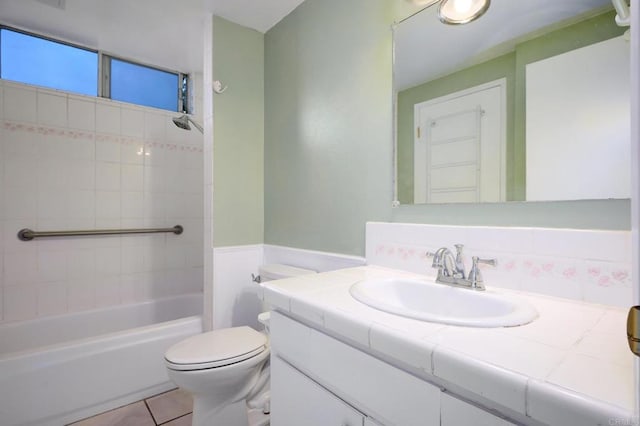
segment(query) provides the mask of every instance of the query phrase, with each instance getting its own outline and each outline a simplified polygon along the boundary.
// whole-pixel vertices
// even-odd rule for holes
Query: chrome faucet
[[[428,252],[427,256],[433,258],[432,267],[438,270],[436,282],[439,283],[481,291],[485,290],[482,274],[478,266],[480,264],[488,264],[493,266],[497,265],[497,259],[481,259],[476,256],[472,257],[473,264],[467,276],[465,269],[463,251],[464,246],[461,244],[455,244],[456,252],[455,257],[451,250],[446,247],[439,248],[435,253]]]

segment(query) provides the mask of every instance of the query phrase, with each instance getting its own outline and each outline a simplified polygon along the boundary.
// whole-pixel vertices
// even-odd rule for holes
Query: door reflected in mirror
[[[588,0],[525,2],[509,0],[494,0],[485,16],[470,24],[452,27],[440,23],[434,6],[427,8],[397,25],[394,30],[395,55],[394,78],[397,117],[396,148],[396,199],[402,204],[475,202],[527,201],[628,198],[630,189],[630,107],[629,44],[624,35],[626,28],[617,27],[610,0]]]

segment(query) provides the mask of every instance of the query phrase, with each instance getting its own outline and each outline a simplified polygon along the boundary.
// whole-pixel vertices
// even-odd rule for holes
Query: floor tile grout
[[[145,400],[142,400],[153,421],[156,426],[158,426],[158,423],[155,418],[152,411],[151,410],[147,402],[147,399],[143,399]]]
[[[169,423],[184,417],[186,417],[192,414],[192,412],[190,412],[173,419],[169,420],[166,422],[160,424],[156,424],[156,426],[160,426],[165,425]]]

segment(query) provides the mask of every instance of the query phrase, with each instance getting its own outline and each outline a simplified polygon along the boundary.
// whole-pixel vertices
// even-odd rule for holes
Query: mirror
[[[396,200],[401,204],[474,202],[529,201],[628,198],[630,193],[630,105],[629,46],[624,27],[617,26],[610,0],[540,0],[535,2],[492,0],[489,10],[478,21],[458,26],[443,25],[437,18],[437,3],[420,11],[394,26],[394,61]]]

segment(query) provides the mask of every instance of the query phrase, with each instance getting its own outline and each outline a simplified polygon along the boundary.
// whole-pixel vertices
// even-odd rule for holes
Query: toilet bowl
[[[193,426],[215,425],[248,426],[246,399],[258,380],[263,366],[270,354],[265,335],[247,327],[234,327],[201,334],[184,340],[171,347],[165,354],[165,361],[169,376],[175,384],[192,394],[194,403],[193,412]]]
[[[251,407],[262,407],[261,411],[268,412],[269,402],[269,369],[268,360],[270,352],[267,338],[269,315],[262,312],[259,319],[265,326],[265,334],[245,326],[220,329],[190,337],[170,347],[165,354],[165,364],[170,378],[176,385],[192,394],[194,403],[192,426],[248,426],[247,399]],[[314,271],[283,265],[264,265],[260,270],[261,281],[266,281],[313,273]]]

